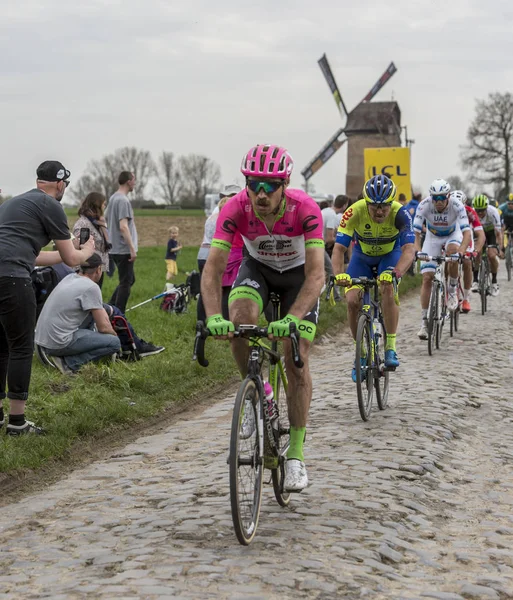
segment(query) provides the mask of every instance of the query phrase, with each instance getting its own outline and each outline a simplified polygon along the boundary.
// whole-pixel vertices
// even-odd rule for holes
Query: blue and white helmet
[[[431,196],[442,195],[449,196],[451,189],[451,187],[449,183],[443,179],[435,179],[432,183],[429,189],[429,193]]]
[[[373,204],[387,204],[392,202],[396,199],[397,191],[395,184],[391,179],[384,175],[376,175],[366,182],[363,189],[363,195],[366,202]]]

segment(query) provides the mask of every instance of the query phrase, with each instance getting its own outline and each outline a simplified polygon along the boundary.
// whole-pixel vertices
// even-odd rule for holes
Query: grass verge
[[[189,313],[182,315],[168,314],[159,309],[161,301],[157,300],[128,313],[128,317],[141,338],[166,347],[165,352],[144,359],[136,363],[95,364],[85,365],[78,377],[70,379],[51,369],[45,368],[34,359],[30,396],[27,406],[27,416],[47,429],[47,436],[30,436],[15,438],[0,435],[0,473],[21,477],[31,471],[36,471],[55,461],[74,461],[73,449],[84,444],[108,443],[109,438],[119,439],[120,434],[162,413],[170,407],[189,406],[191,399],[209,396],[237,374],[228,344],[208,339],[206,353],[211,365],[206,370],[191,361],[194,332],[196,303],[192,301]],[[146,247],[141,249],[136,264],[136,281],[129,303],[130,307],[163,291],[165,282],[164,247]],[[332,307],[322,299],[318,335],[339,328],[346,318],[346,307],[344,302]],[[197,248],[188,247],[181,252],[178,260],[179,272],[176,283],[186,280],[186,272],[195,268]],[[401,285],[402,294],[418,285],[420,277],[406,277]],[[103,290],[104,300],[108,301],[118,278],[106,279]]]

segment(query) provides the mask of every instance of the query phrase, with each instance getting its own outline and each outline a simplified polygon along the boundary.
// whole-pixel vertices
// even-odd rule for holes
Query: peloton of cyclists
[[[416,212],[414,222],[415,240],[415,248],[417,252],[433,256],[440,256],[444,248],[446,255],[464,255],[471,242],[472,235],[465,207],[459,200],[450,197],[451,186],[443,179],[435,179],[429,189],[429,195],[419,205]],[[437,264],[430,262],[421,263],[422,284],[420,297],[421,305],[421,326],[417,336],[424,341],[428,338],[427,327],[427,316],[432,284]],[[449,310],[455,310],[458,305],[457,291],[458,273],[458,262],[448,263],[449,282],[447,306]],[[422,229],[424,222],[426,227],[426,236],[421,249],[421,239]]]
[[[503,235],[503,252],[505,249],[506,242],[505,239],[505,235],[511,235],[513,231],[513,193],[509,193],[508,200],[499,206],[499,210],[501,214],[501,219]]]
[[[486,239],[487,246],[494,245],[501,249],[502,255],[502,231],[501,218],[496,207],[490,205],[488,197],[483,194],[475,196],[472,201],[472,205],[476,212],[483,227]],[[491,288],[490,292],[493,297],[499,295],[499,285],[497,281],[497,275],[499,266],[498,249],[487,247],[487,253],[490,264],[490,271],[492,278]],[[472,291],[477,292],[479,288],[478,279],[478,273],[481,260],[481,254],[477,255],[474,267]]]

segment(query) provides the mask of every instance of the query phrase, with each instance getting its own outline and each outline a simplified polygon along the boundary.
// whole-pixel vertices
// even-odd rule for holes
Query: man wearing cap
[[[81,366],[87,363],[118,352],[120,348],[120,341],[112,326],[103,304],[101,290],[97,284],[102,275],[102,257],[95,252],[89,259],[81,264],[79,273],[72,273],[65,277],[55,288],[44,305],[37,323],[35,338],[36,343],[44,349],[62,373],[72,373],[78,371]],[[91,328],[96,325],[96,332]]]
[[[7,435],[16,436],[28,433],[43,433],[42,428],[25,419],[25,409],[30,383],[36,315],[36,301],[31,279],[31,273],[35,266],[53,265],[63,261],[70,266],[75,266],[88,259],[94,251],[94,240],[90,240],[79,249],[75,249],[71,239],[66,216],[60,202],[69,183],[70,172],[59,161],[49,160],[42,163],[37,170],[36,188],[6,201],[0,207],[0,429],[5,425],[3,401],[7,397],[9,401],[9,417],[6,429]],[[55,243],[56,251],[41,251],[52,239]]]
[[[128,197],[128,193],[132,192],[135,187],[136,180],[134,174],[128,171],[122,171],[118,177],[119,189],[110,197],[105,214],[112,246],[109,254],[113,259],[117,267],[119,276],[119,283],[113,293],[109,303],[116,306],[124,313],[131,291],[131,287],[135,284],[134,263],[137,257],[138,245],[138,238],[134,218],[134,212]]]

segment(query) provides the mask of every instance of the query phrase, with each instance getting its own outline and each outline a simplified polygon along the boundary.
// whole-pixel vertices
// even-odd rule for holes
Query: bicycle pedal
[[[384,371],[390,372],[392,372],[396,371],[396,367],[395,366],[391,366],[390,367],[386,367],[385,366]]]

